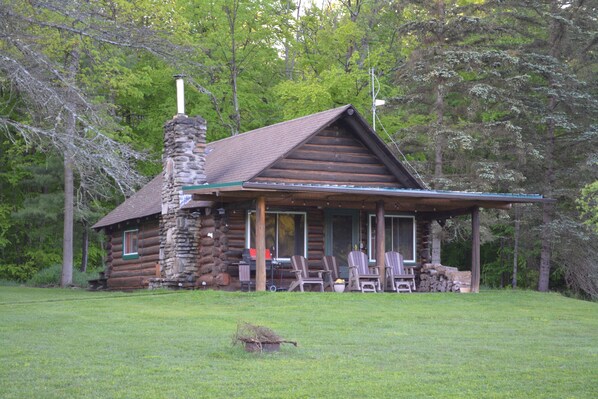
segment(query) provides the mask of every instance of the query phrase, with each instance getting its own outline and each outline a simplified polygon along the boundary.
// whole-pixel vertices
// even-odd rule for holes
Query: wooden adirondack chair
[[[329,287],[333,290],[334,288],[334,284],[335,280],[339,278],[339,274],[338,267],[335,256],[323,256],[322,261],[325,272],[325,283],[324,288]]]
[[[415,275],[411,270],[407,271],[403,263],[403,257],[400,253],[393,251],[385,253],[386,268],[387,280],[394,291],[399,292],[411,292],[416,290]]]
[[[362,292],[377,292],[381,291],[381,282],[377,267],[369,267],[369,263],[367,257],[367,255],[360,251],[351,251],[348,256],[349,272],[350,270],[349,287],[350,290],[358,290]]]
[[[295,255],[291,257],[291,264],[294,272],[296,276],[296,280],[292,282],[289,287],[288,291],[292,291],[299,286],[301,292],[304,292],[304,284],[320,285],[320,291],[324,292],[324,284],[322,275],[325,271],[309,271],[307,261],[303,256],[299,255]],[[318,277],[311,277],[309,276],[317,273]]]
[[[250,265],[243,261],[239,263],[239,278],[241,289],[242,291],[246,286],[247,291],[251,291],[252,281],[251,282],[250,271]]]

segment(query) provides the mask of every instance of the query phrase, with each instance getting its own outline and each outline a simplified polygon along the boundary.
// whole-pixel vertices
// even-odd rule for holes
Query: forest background
[[[514,206],[510,211],[482,211],[482,284],[495,288],[510,285],[541,290],[556,289],[596,299],[598,295],[598,78],[598,2],[594,0],[311,0],[97,0],[0,0],[0,279],[24,281],[52,265],[62,264],[62,284],[70,284],[69,268],[102,269],[102,238],[89,227],[128,195],[161,170],[162,126],[176,112],[173,74],[186,74],[188,115],[200,115],[207,120],[209,142],[288,119],[351,103],[372,123],[372,88],[385,105],[377,108],[376,131],[397,156],[435,189],[544,194],[558,201],[553,205]],[[463,268],[469,267],[469,222],[455,219],[434,230],[435,237],[442,242],[442,263]]]

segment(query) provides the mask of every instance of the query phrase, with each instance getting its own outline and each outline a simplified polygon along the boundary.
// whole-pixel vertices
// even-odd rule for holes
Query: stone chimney
[[[206,135],[206,121],[200,117],[187,117],[181,110],[179,101],[178,113],[164,125],[163,176],[163,181],[161,197],[162,203],[160,226],[160,258],[161,276],[166,279],[164,286],[174,285],[183,286],[194,282],[197,270],[197,262],[199,250],[199,239],[200,219],[198,214],[182,208],[187,202],[191,200],[191,196],[183,193],[182,187],[186,186],[202,184],[206,182],[206,177],[204,172]]]

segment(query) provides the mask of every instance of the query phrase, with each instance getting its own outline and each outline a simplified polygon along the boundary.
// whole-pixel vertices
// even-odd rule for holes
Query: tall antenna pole
[[[373,130],[376,131],[376,95],[375,90],[374,73],[374,69],[372,66],[371,71],[371,80],[372,100],[372,116],[373,114],[372,124]]]

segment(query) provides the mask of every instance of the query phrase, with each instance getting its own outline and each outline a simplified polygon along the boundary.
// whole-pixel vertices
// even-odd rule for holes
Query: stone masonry
[[[207,181],[204,171],[206,135],[206,121],[200,117],[188,117],[182,114],[178,114],[164,125],[164,133],[162,205],[160,228],[160,255],[161,277],[160,282],[154,281],[152,286],[187,286],[194,283],[198,270],[197,262],[200,250],[200,214],[189,209],[181,209],[184,204],[191,199],[189,195],[183,195],[182,186],[203,184]]]

